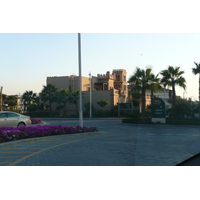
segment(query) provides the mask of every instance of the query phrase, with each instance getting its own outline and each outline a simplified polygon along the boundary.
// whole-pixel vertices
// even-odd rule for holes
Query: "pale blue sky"
[[[153,72],[156,74],[170,65],[174,66],[180,66],[185,73],[184,76],[187,82],[187,90],[184,96],[189,97],[194,96],[197,100],[198,94],[198,76],[193,76],[191,68],[195,66],[193,62],[200,62],[199,45],[200,47],[200,34],[184,33],[186,34],[172,33],[141,33],[89,33],[81,34],[82,44],[82,76],[88,76],[90,70],[95,77],[98,73],[103,74],[114,69],[126,69],[128,79],[133,73],[136,66],[145,69],[148,65],[152,66]],[[39,94],[46,82],[46,76],[66,76],[74,74],[78,75],[78,33],[19,33],[0,33],[0,64],[2,72],[0,74],[0,83],[3,87],[3,92],[9,95],[18,93],[22,94],[27,90],[31,90]],[[177,87],[177,95],[183,96],[184,90]]]

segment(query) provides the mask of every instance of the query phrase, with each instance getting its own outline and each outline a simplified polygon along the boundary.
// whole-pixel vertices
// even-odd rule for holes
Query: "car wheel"
[[[18,128],[20,126],[21,127],[22,126],[26,126],[25,123],[21,122],[18,124]]]

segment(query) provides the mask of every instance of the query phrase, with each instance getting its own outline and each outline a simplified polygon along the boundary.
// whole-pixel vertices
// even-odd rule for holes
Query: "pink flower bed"
[[[34,118],[36,119],[31,119],[32,124],[41,124],[42,122],[42,120],[38,118]]]
[[[31,138],[48,136],[55,135],[71,134],[76,133],[93,132],[98,131],[96,127],[89,127],[91,128],[76,126],[67,126],[57,125],[53,126],[47,125],[41,126],[43,125],[36,125],[38,126],[34,126],[14,127],[0,127],[0,142],[4,142],[22,139]]]

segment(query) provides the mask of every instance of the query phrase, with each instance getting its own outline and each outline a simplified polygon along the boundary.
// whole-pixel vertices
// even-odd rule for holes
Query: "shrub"
[[[31,123],[34,124],[41,124],[42,122],[43,121],[39,118],[34,118],[36,119],[31,119]]]
[[[93,132],[98,131],[96,127],[89,127],[91,128],[76,126],[68,126],[58,125],[54,126],[46,125],[42,126],[40,125],[36,125],[38,126],[34,126],[14,127],[0,127],[0,142],[4,142],[16,140],[29,138],[40,137],[55,135],[70,134],[76,133]]]

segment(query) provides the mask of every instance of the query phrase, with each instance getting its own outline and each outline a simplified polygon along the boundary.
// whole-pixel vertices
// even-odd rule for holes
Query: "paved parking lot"
[[[100,130],[99,132],[54,136],[17,141],[8,143],[0,144],[0,165],[3,166],[174,166],[200,152],[200,132],[198,126],[182,126],[160,125],[143,125],[125,124],[121,123],[121,119],[84,119],[84,126],[90,127],[95,126]],[[59,124],[72,126],[73,125],[78,125],[78,119],[42,119],[47,124],[54,125]]]

